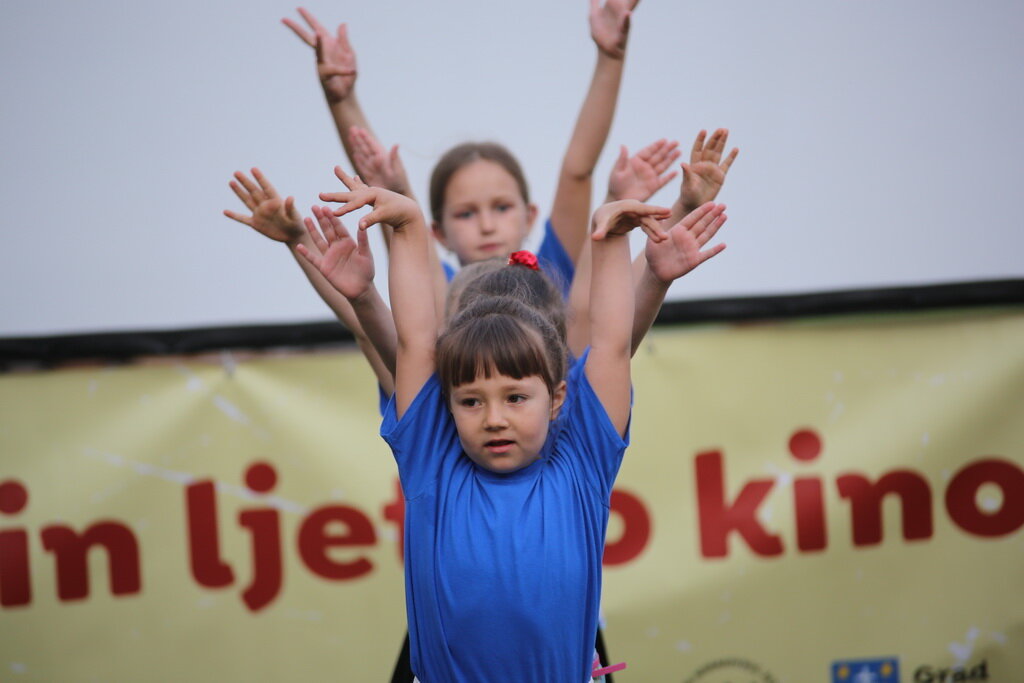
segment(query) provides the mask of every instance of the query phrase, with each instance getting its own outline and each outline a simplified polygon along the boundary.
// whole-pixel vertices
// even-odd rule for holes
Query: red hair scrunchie
[[[529,251],[525,250],[522,250],[511,253],[508,260],[508,265],[521,265],[536,271],[539,271],[540,269],[536,255]]]

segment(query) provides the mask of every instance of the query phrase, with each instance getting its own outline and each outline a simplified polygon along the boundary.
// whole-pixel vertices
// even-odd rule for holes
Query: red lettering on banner
[[[0,606],[7,607],[26,605],[31,602],[31,591],[27,532],[21,529],[0,530]],[[22,511],[27,504],[28,491],[20,482],[12,480],[0,483],[0,515],[14,515]]]
[[[55,554],[58,596],[63,601],[83,599],[89,595],[89,575],[86,555],[89,549],[96,545],[103,546],[107,552],[112,595],[123,595],[137,593],[141,590],[140,564],[138,544],[132,530],[122,523],[111,521],[96,522],[80,534],[63,525],[52,525],[41,530],[42,547]]]
[[[65,525],[53,524],[41,530],[42,545],[54,554],[57,567],[58,596],[62,601],[79,600],[89,595],[87,552],[98,544],[108,552],[111,590],[115,596],[141,592],[140,552],[133,530],[119,522],[106,520],[94,523],[80,534]],[[371,548],[379,544],[373,522],[364,512],[353,506],[334,504],[313,509],[298,525],[297,550],[309,572],[327,580],[350,580],[369,575],[375,567],[369,555],[361,554],[343,562],[330,552],[334,548]],[[192,482],[184,488],[185,521],[188,539],[188,562],[193,580],[203,588],[220,589],[235,584],[235,570],[222,555],[216,484],[210,480]],[[254,613],[273,603],[283,587],[281,514],[272,507],[249,507],[238,512],[238,523],[250,536],[252,577],[248,586],[242,591],[241,600]],[[611,495],[610,510],[623,520],[622,535],[607,546],[603,562],[611,567],[626,564],[640,555],[649,543],[652,525],[650,511],[638,495],[616,488]],[[29,545],[31,536],[25,529],[0,527],[0,608],[29,605],[32,598]],[[18,515],[27,506],[28,490],[20,481],[8,480],[0,483],[0,518]],[[246,467],[244,482],[254,494],[269,494],[277,484],[277,473],[272,464],[257,462]],[[401,560],[404,525],[404,498],[396,477],[393,499],[381,507],[382,518],[396,526],[398,555]]]
[[[190,565],[193,577],[201,586],[212,588],[226,587],[234,582],[234,576],[231,568],[220,556],[216,508],[216,497],[214,483],[208,481],[191,484],[186,487],[186,512],[189,537]]]
[[[963,530],[982,537],[997,537],[1012,533],[1024,525],[1024,471],[1011,462],[993,458],[975,462],[963,468],[953,477],[946,491],[945,503],[949,516]],[[978,509],[976,501],[978,489],[988,483],[997,485],[1001,489],[1002,501],[1000,508],[990,513]]]
[[[712,451],[696,455],[695,462],[700,533],[702,554],[706,557],[724,557],[728,555],[727,537],[732,532],[738,533],[755,553],[765,556],[774,556],[783,552],[783,545],[778,536],[767,531],[755,517],[758,509],[774,485],[774,479],[758,479],[747,482],[731,505],[726,503],[723,459],[720,451]]]
[[[271,602],[280,591],[282,580],[282,568],[279,514],[276,509],[257,509],[240,510],[239,517],[240,525],[249,529],[251,536],[253,575],[251,584],[243,591],[243,600],[250,610],[257,611]],[[253,492],[262,494],[271,491],[276,484],[277,474],[273,467],[266,463],[255,463],[246,471],[246,484]]]
[[[330,558],[325,550],[330,547],[371,546],[376,544],[376,536],[371,521],[360,511],[352,507],[341,505],[333,505],[320,508],[311,513],[301,525],[298,538],[299,552],[308,569],[324,578],[338,580],[358,578],[372,571],[373,565],[367,558],[361,557],[351,562],[339,562]],[[332,524],[340,524],[345,526],[345,533],[329,535],[327,527]]]
[[[822,483],[817,477],[797,477],[794,481],[794,500],[796,525],[797,545],[801,551],[808,552],[823,550],[827,545],[827,530],[825,520]],[[809,430],[799,430],[790,438],[789,449],[794,458],[802,462],[809,462],[817,459],[821,451],[821,441],[817,434]]]
[[[360,510],[347,505],[327,505],[313,510],[299,524],[297,544],[300,557],[311,572],[323,578],[333,580],[351,580],[372,572],[373,564],[367,557],[361,556],[349,562],[342,562],[330,556],[327,551],[333,547],[370,547],[378,544],[372,521]],[[203,587],[218,588],[234,583],[234,570],[220,557],[219,530],[216,511],[216,490],[212,481],[199,481],[186,486],[186,506],[189,535],[190,565],[194,579]],[[238,516],[239,525],[248,530],[250,537],[252,573],[251,583],[243,590],[242,600],[251,611],[259,611],[271,603],[280,592],[283,582],[282,544],[279,512],[274,508],[258,507],[243,509]],[[266,494],[273,490],[277,482],[277,471],[268,463],[257,462],[248,467],[245,474],[245,485],[256,494]],[[343,524],[343,529],[332,528]]]
[[[696,454],[694,461],[697,493],[701,551],[704,557],[725,557],[729,555],[728,536],[735,532],[756,555],[777,557],[785,551],[780,537],[765,527],[757,517],[758,511],[775,486],[775,478],[760,478],[747,481],[731,504],[726,501],[724,459],[720,450]],[[946,509],[952,522],[967,533],[983,537],[1006,536],[1024,527],[1024,471],[1014,463],[996,458],[987,458],[964,466],[951,480],[945,494]],[[837,494],[850,502],[852,542],[855,547],[876,545],[883,540],[883,501],[888,496],[898,497],[900,504],[903,538],[908,541],[925,540],[933,536],[932,489],[925,476],[912,470],[902,469],[885,473],[874,480],[861,473],[845,473],[836,478]],[[800,552],[820,551],[828,547],[824,500],[824,488],[820,477],[795,476],[793,489],[796,545]],[[817,459],[821,451],[821,439],[813,430],[803,429],[794,433],[789,442],[790,453],[799,461],[809,463]],[[979,489],[987,483],[1001,488],[1002,500],[996,509],[983,511],[976,502]]]
[[[651,531],[651,518],[641,499],[635,495],[620,489],[613,489],[610,501],[611,512],[620,516],[623,523],[623,530],[619,540],[606,543],[603,559],[603,566],[614,566],[627,563],[639,556],[649,542]]]
[[[90,588],[87,557],[89,549],[101,545],[107,552],[111,594],[118,596],[141,592],[141,575],[138,543],[132,530],[124,524],[116,521],[98,521],[79,533],[65,525],[54,524],[43,528],[40,533],[43,547],[55,555],[58,598],[63,601],[81,600],[89,596]],[[27,605],[31,602],[31,590],[28,548],[28,533],[21,529],[0,530],[0,606],[7,607]],[[28,503],[28,491],[19,481],[9,480],[0,484],[0,514],[13,515],[22,511]]]
[[[859,474],[850,474],[839,476],[836,481],[839,495],[851,501],[852,534],[854,546],[876,545],[882,541],[882,499],[887,495],[894,494],[900,496],[904,539],[909,541],[931,538],[932,532],[931,491],[927,482],[920,474],[905,470],[898,470],[887,473],[872,484],[868,478]]]

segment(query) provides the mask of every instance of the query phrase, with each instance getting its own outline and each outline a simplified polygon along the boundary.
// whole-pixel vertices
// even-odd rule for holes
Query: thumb
[[[318,64],[324,64],[323,43],[322,37],[317,31],[315,38],[315,42],[314,46],[316,58]]]
[[[364,229],[359,229],[357,232],[357,252],[362,255],[370,255],[368,235],[368,231]]]
[[[615,171],[624,171],[628,165],[629,159],[629,155],[627,147],[624,145],[620,145],[620,153],[616,161],[615,166]]]

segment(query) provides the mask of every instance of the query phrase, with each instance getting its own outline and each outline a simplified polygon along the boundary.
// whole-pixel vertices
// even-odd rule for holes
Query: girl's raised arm
[[[365,230],[375,224],[385,223],[393,227],[389,269],[389,289],[397,339],[395,386],[396,415],[399,419],[434,371],[434,352],[439,322],[435,309],[432,269],[428,250],[432,248],[431,238],[421,212],[415,202],[407,197],[381,188],[369,187],[360,181],[341,172],[338,176],[350,191],[338,193],[321,193],[321,200],[345,203],[334,213],[340,216],[365,206],[373,206],[372,211],[359,220],[359,230]]]
[[[654,241],[660,242],[668,239],[658,221],[668,217],[670,209],[645,205],[635,200],[623,200],[602,205],[593,216],[592,269],[590,300],[591,346],[585,367],[587,377],[619,435],[624,435],[630,415],[630,365],[634,307],[634,300],[628,232],[639,225]]]
[[[631,14],[637,0],[591,0],[589,20],[592,38],[598,49],[597,60],[591,83],[582,106],[561,166],[556,193],[551,213],[551,223],[559,240],[574,263],[578,261],[587,231],[592,189],[592,175],[609,133],[615,111],[622,75]]]
[[[303,244],[297,245],[297,253],[320,273],[350,304],[365,334],[385,364],[390,380],[387,384],[381,383],[383,389],[389,397],[394,391],[393,375],[395,371],[396,341],[394,322],[390,311],[374,285],[375,267],[365,231],[358,231],[356,239],[352,237],[338,218],[326,207],[313,206],[312,210],[319,224],[319,230],[311,219],[305,219],[306,227],[312,242],[312,248]]]
[[[290,196],[282,200],[276,189],[258,168],[252,168],[252,180],[242,172],[236,172],[230,187],[249,211],[249,215],[229,210],[224,210],[224,215],[249,227],[272,240],[285,244],[318,294],[345,327],[349,329],[375,374],[382,389],[389,395],[393,392],[393,363],[387,363],[377,351],[377,347],[364,330],[358,316],[351,303],[322,275],[320,271],[299,253],[299,248],[316,249]]]

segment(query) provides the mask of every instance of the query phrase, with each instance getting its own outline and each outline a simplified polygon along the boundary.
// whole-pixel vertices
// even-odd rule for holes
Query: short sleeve
[[[558,286],[563,293],[563,297],[568,298],[570,288],[575,272],[575,266],[573,260],[567,252],[555,232],[549,218],[545,224],[545,232],[537,254],[542,269]]]
[[[573,396],[568,396],[563,408],[562,422],[559,438],[565,440],[569,451],[581,459],[584,471],[593,473],[595,485],[599,487],[603,497],[609,496],[626,448],[629,442],[629,424],[624,436],[620,437],[590,383],[583,368],[589,349],[579,359],[579,370],[570,386]]]
[[[397,418],[394,396],[390,399],[386,407],[380,433],[391,448],[396,461],[403,490],[407,499],[413,499],[420,495],[428,484],[436,480],[442,469],[461,454],[461,447],[455,426],[445,402],[439,379],[436,374],[429,378],[401,418]]]

